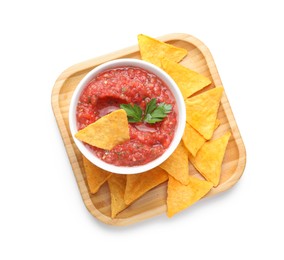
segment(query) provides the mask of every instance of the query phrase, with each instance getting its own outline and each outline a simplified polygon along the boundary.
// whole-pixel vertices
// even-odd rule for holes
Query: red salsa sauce
[[[115,110],[120,109],[120,104],[136,104],[145,110],[147,102],[154,98],[157,98],[157,104],[162,102],[172,105],[172,110],[163,121],[154,124],[142,123],[129,123],[130,140],[116,146],[111,150],[106,150],[85,144],[91,149],[96,156],[107,163],[119,166],[136,166],[145,164],[153,160],[162,155],[169,146],[174,136],[177,123],[177,116],[175,99],[167,86],[155,75],[145,70],[135,67],[120,67],[113,69],[107,70],[101,73],[91,80],[82,92],[77,105],[76,113],[78,130],[82,129],[94,122],[103,116]]]

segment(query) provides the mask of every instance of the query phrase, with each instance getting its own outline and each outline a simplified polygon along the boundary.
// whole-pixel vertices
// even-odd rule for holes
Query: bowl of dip
[[[168,74],[158,67],[148,62],[136,59],[117,59],[102,64],[96,67],[92,70],[81,80],[73,93],[69,109],[69,123],[70,131],[76,145],[82,154],[93,164],[107,171],[122,174],[134,174],[144,172],[150,170],[164,162],[174,151],[181,140],[184,131],[186,118],[186,111],[184,101],[181,93],[178,87],[174,81]],[[116,146],[110,150],[106,150],[86,144],[75,137],[76,133],[102,117],[116,110],[121,109],[122,104],[127,104],[139,106],[144,113],[147,105],[154,98],[157,106],[167,105],[172,108],[163,119],[158,122],[150,123],[144,120],[140,122],[128,122],[129,130],[130,140]]]

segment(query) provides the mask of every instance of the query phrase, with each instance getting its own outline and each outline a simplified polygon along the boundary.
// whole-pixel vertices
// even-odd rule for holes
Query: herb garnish
[[[120,108],[125,110],[127,114],[128,120],[131,123],[140,122],[144,122],[152,124],[162,121],[172,109],[172,105],[168,104],[166,104],[163,102],[158,105],[157,106],[157,102],[156,98],[153,98],[146,104],[146,108],[144,112],[142,110],[138,105],[134,104],[133,106],[130,104],[122,104],[121,103]]]

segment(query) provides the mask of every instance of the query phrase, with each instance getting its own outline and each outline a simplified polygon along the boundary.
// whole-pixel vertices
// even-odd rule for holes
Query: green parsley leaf
[[[150,100],[151,101],[146,104],[146,108],[144,113],[147,117],[147,115],[152,113],[155,109],[157,107],[156,102],[156,98],[154,98]]]
[[[161,106],[165,114],[166,113],[167,114],[171,112],[172,108],[172,105],[168,104],[166,104],[163,102],[164,103],[160,103],[159,106],[160,108]]]
[[[151,123],[149,124],[154,124],[154,123],[162,121],[164,118],[160,118],[156,117],[153,118],[151,114],[147,114],[144,120],[144,122]]]
[[[144,114],[142,110],[138,105],[134,104],[133,106],[130,104],[121,104],[120,107],[126,111],[128,117],[128,121],[131,123],[141,122],[143,121],[147,123],[153,124],[157,122],[161,122],[167,115],[169,113],[172,111],[172,105],[168,104],[163,103],[165,102],[160,103],[157,107],[157,103],[156,98],[155,97],[146,104],[146,108],[144,112]]]
[[[160,103],[154,110],[152,113],[146,115],[144,122],[150,123],[154,123],[162,121],[167,115],[167,114],[171,112],[172,108],[172,106],[170,104]]]
[[[137,105],[135,103],[133,107],[131,104],[122,104],[121,103],[120,108],[125,110],[127,114],[128,120],[131,123],[140,122],[142,118],[142,109]]]

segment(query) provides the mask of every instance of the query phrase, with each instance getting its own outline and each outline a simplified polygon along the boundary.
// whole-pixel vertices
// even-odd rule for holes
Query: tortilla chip
[[[111,199],[111,217],[114,218],[115,218],[116,215],[127,207],[127,206],[124,201],[124,196],[126,185],[126,175],[120,174],[112,174],[112,176],[108,179],[108,183],[110,191]]]
[[[189,181],[188,158],[188,153],[182,142],[181,141],[176,149],[169,158],[160,165],[158,166],[160,167],[173,177],[180,182],[185,185],[187,185]]]
[[[187,208],[199,200],[209,192],[213,186],[210,182],[196,178],[191,176],[188,185],[184,185],[170,176],[169,176],[167,196],[167,217],[171,217],[177,213]]]
[[[211,84],[211,82],[208,78],[177,63],[166,59],[161,60],[162,68],[172,77],[178,86],[182,94],[184,99],[185,99],[193,94],[198,91]]]
[[[199,150],[195,157],[189,154],[189,160],[205,179],[213,183],[214,188],[219,184],[221,172],[221,168],[226,149],[231,133],[229,132],[217,139],[206,142]]]
[[[186,125],[184,133],[182,138],[183,142],[184,145],[191,154],[195,157],[198,151],[206,141],[206,139],[195,130],[190,124],[186,123]],[[220,126],[220,121],[217,119],[216,118],[214,130],[215,129],[218,128],[219,124]]]
[[[112,174],[111,172],[108,172],[94,165],[83,156],[83,164],[86,176],[88,186],[91,194],[95,194],[99,189],[107,180]]]
[[[140,50],[141,58],[144,60],[154,64],[158,66],[159,67],[161,67],[161,59],[166,58],[173,61],[177,62],[181,61],[187,54],[189,52],[185,49],[176,47],[172,45],[162,42],[158,40],[142,34],[138,34],[138,42]]]
[[[143,195],[148,191],[160,184],[164,182],[168,179],[168,174],[162,169],[158,167],[143,173],[127,175],[126,189],[125,191],[124,200],[127,205],[131,204],[131,203],[139,198]]]
[[[212,137],[214,130],[215,124],[220,103],[223,91],[223,87],[216,87],[193,97],[189,98],[185,101],[186,107],[186,121],[206,139],[208,140]]]
[[[102,117],[95,122],[89,125],[75,134],[75,137],[80,140],[93,146],[107,150],[111,150],[113,148],[117,145],[122,143],[130,139],[128,123],[126,111],[122,109],[119,109],[108,114]]]

